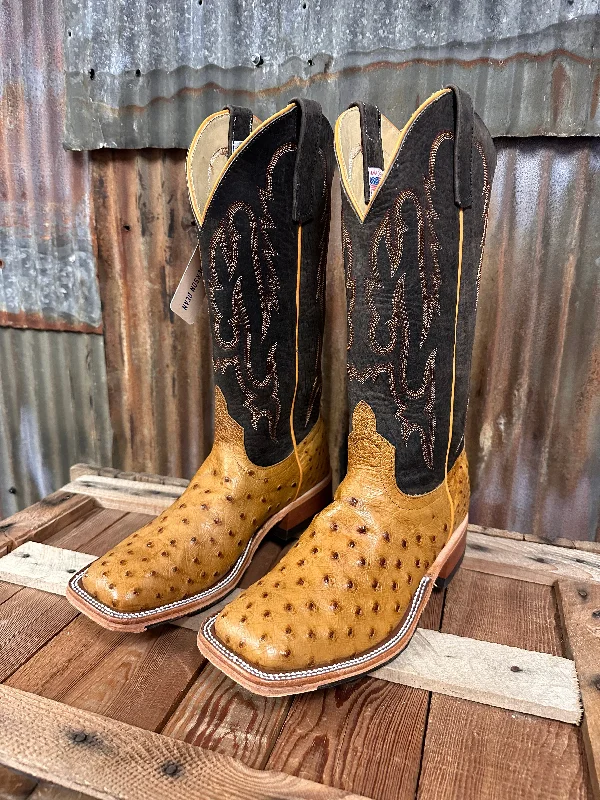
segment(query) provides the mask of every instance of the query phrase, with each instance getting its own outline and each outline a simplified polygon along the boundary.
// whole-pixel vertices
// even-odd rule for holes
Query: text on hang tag
[[[192,263],[195,255],[199,248],[197,244],[170,303],[171,311],[189,324],[193,324],[196,320],[201,303],[202,297],[201,282],[202,284],[202,267]]]

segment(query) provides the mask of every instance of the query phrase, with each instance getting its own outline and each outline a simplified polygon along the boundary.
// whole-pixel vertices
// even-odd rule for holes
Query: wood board
[[[2,677],[7,687],[64,704],[65,708],[99,714],[102,718],[159,732],[166,738],[235,759],[235,763],[277,775],[278,771],[352,794],[381,800],[450,797],[469,800],[482,797],[589,798],[594,790],[584,748],[585,719],[582,727],[408,686],[372,677],[309,695],[265,701],[246,692],[194,654],[194,630],[169,626],[133,636],[102,631],[80,615],[71,616],[68,604],[61,596],[0,582],[0,665],[5,651],[11,660]],[[592,584],[596,563],[577,561],[598,553],[581,543],[555,547],[546,543],[526,541],[520,534],[472,528],[469,533],[482,536],[485,543],[503,540],[512,544],[542,547],[544,551],[522,550],[522,560],[501,546],[473,553],[472,568],[460,570],[446,595],[436,594],[422,622],[443,630],[441,635],[476,641],[476,648],[491,643],[565,660],[574,654],[565,650],[554,585],[557,579]],[[61,521],[46,515],[42,525],[33,524],[29,509],[12,519],[23,541],[31,540],[98,556],[148,520],[135,492],[133,504],[124,509],[106,509],[98,498],[83,495],[82,511]],[[19,778],[23,791],[36,800],[75,800],[72,791],[41,781],[31,796],[36,780]],[[266,539],[243,583],[256,581],[281,554],[281,543]],[[167,486],[172,479],[141,475],[139,483]],[[119,474],[99,468],[97,476],[121,481]],[[78,788],[77,800],[99,793]],[[0,766],[0,788],[9,773]],[[276,798],[279,776],[269,789]],[[137,476],[128,473],[123,480],[135,482]],[[122,498],[132,487],[122,486]],[[7,549],[18,546],[16,536]],[[531,560],[541,555],[548,563]]]
[[[576,672],[572,661],[561,657],[419,628],[407,650],[383,667],[371,673],[372,677],[503,708],[576,724],[580,723],[582,712]],[[63,595],[72,574],[93,561],[95,556],[29,541],[0,560],[0,580]],[[175,620],[173,624],[197,631],[206,615],[216,613],[240,593],[236,588],[228,597],[201,613]]]

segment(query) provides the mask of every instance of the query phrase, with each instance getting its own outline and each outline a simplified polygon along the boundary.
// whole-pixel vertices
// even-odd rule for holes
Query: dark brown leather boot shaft
[[[407,494],[422,494],[440,485],[445,475],[452,391],[454,387],[452,431],[448,470],[453,466],[463,447],[478,289],[489,201],[496,158],[491,136],[473,109],[469,96],[453,86],[433,96],[407,126],[398,147],[398,130],[372,106],[351,107],[338,121],[338,156],[343,180],[342,231],[347,282],[349,340],[348,363],[350,415],[361,400],[375,410],[378,431],[396,448],[395,471],[398,487]],[[365,194],[373,150],[383,152],[385,169],[371,200]],[[454,355],[454,326],[461,236],[464,243],[462,250],[455,360]],[[361,151],[353,156],[352,143]]]
[[[321,387],[321,355],[324,312],[325,268],[329,228],[330,190],[333,171],[333,133],[317,102],[299,99],[272,117],[257,133],[240,144],[215,183],[198,148],[213,158],[204,137],[215,137],[215,158],[220,158],[216,131],[219,125],[247,129],[251,118],[249,110],[236,109],[233,117],[217,118],[193,141],[187,166],[190,195],[198,223],[202,265],[212,330],[215,380],[226,398],[230,415],[243,427],[248,458],[264,467],[276,463],[293,451],[293,437],[300,442],[314,426],[319,414]],[[229,148],[236,141],[230,129]],[[300,300],[296,308],[296,289]]]

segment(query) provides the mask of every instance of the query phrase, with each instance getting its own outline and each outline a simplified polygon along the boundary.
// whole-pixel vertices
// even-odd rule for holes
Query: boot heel
[[[305,500],[289,511],[287,515],[281,519],[271,531],[274,536],[284,542],[296,537],[303,531],[306,526],[306,522],[309,521],[332,501],[332,486],[330,480],[321,490]]]
[[[448,587],[448,586],[458,571],[463,561],[465,553],[467,536],[465,525],[465,529],[459,542],[458,542],[442,567],[435,581],[434,586],[434,591],[441,591]]]

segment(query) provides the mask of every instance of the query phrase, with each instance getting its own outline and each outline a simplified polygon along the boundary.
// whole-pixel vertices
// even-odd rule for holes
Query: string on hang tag
[[[194,324],[201,304],[202,294],[200,287],[202,283],[202,267],[195,268],[192,264],[194,257],[199,249],[199,241],[195,246],[182,277],[174,294],[170,304],[170,309],[188,324]]]

